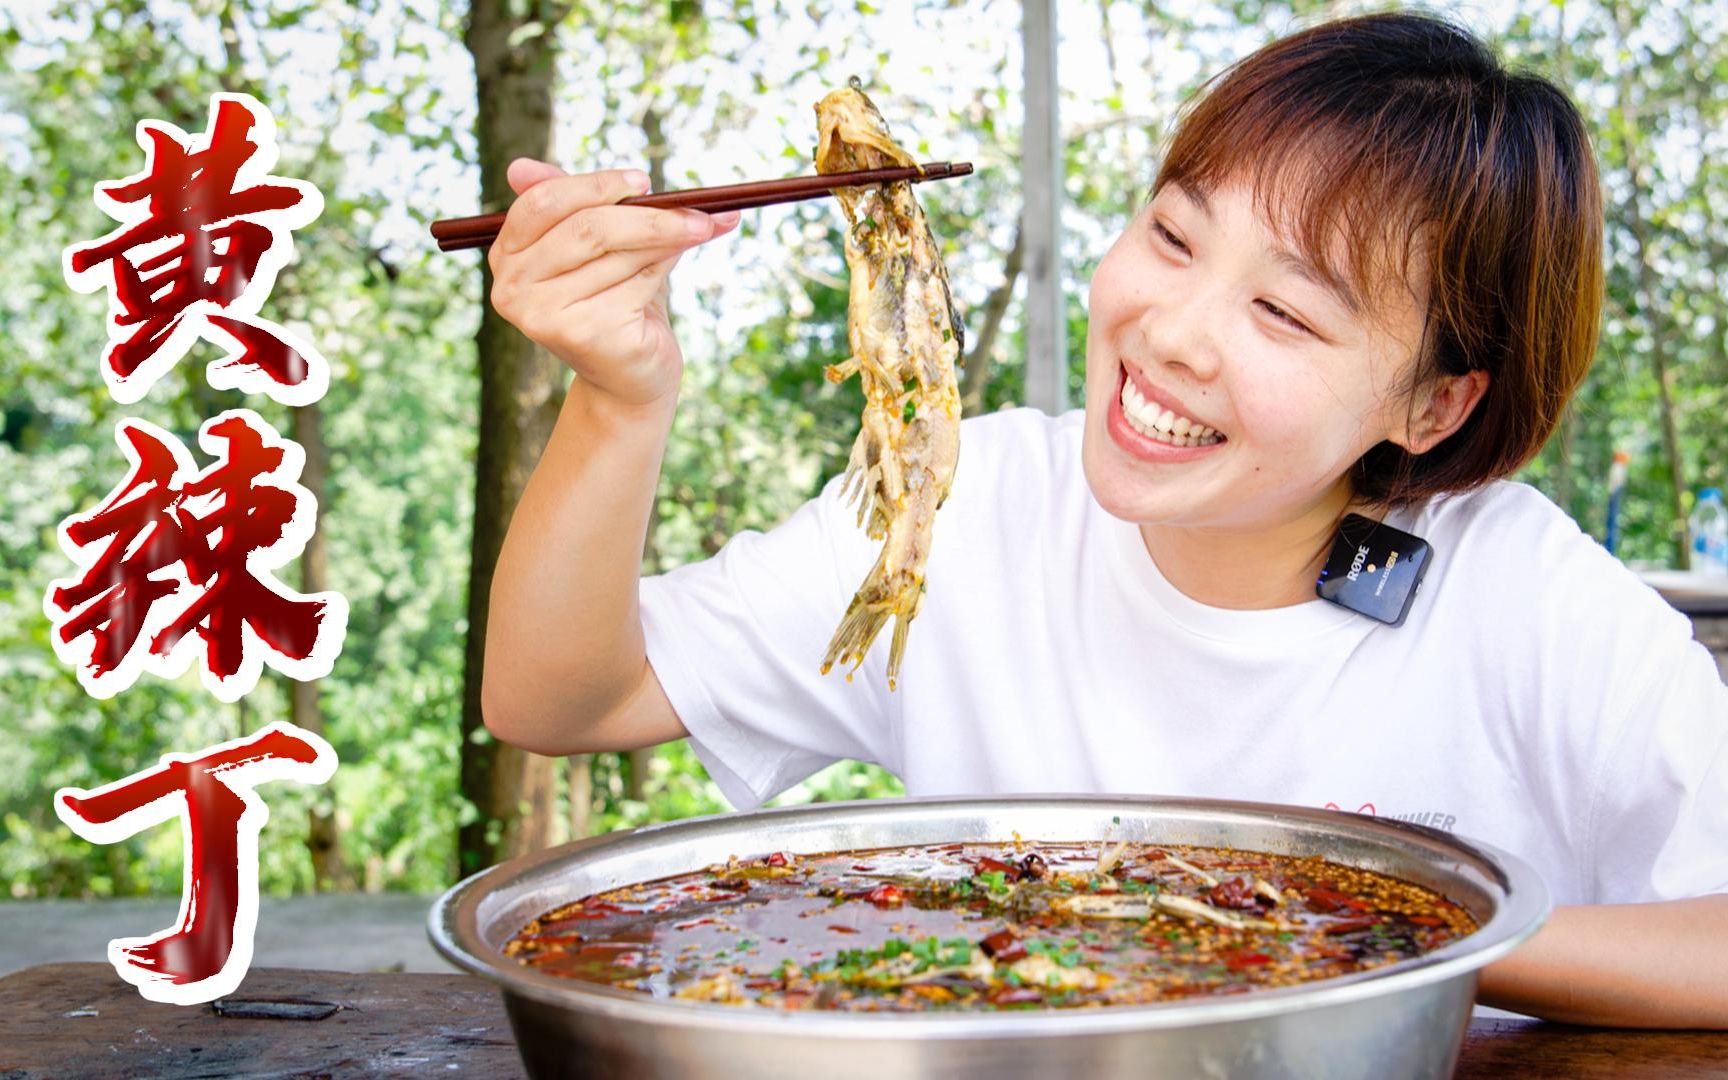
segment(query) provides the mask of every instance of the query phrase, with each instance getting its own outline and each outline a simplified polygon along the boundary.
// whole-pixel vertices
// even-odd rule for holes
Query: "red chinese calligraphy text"
[[[103,374],[116,401],[134,403],[202,337],[229,350],[206,369],[212,386],[265,394],[287,405],[307,405],[321,397],[328,385],[328,364],[307,341],[257,314],[292,252],[291,230],[309,223],[322,211],[322,197],[310,183],[268,175],[277,158],[274,121],[268,109],[248,94],[215,94],[207,133],[195,139],[171,124],[154,120],[139,121],[136,137],[146,153],[145,170],[123,180],[96,184],[96,203],[123,224],[103,239],[65,249],[63,270],[69,285],[84,293],[107,287],[110,295],[110,342],[102,357]]]
[[[97,509],[61,523],[61,545],[82,569],[82,577],[53,582],[43,604],[54,626],[53,647],[94,697],[105,698],[128,686],[146,669],[168,678],[178,677],[201,652],[205,685],[222,700],[234,701],[254,687],[263,664],[302,681],[328,675],[346,630],[347,601],[334,591],[305,596],[289,589],[270,573],[300,553],[315,524],[316,504],[297,482],[305,451],[281,437],[255,413],[242,409],[225,412],[203,424],[199,444],[217,460],[198,473],[187,450],[175,437],[146,422],[130,418],[119,425],[117,438],[132,468]]]
[[[56,793],[55,808],[62,820],[81,837],[94,843],[114,843],[177,816],[182,820],[184,846],[183,893],[178,924],[147,938],[121,938],[109,942],[109,958],[118,973],[148,999],[179,1004],[208,1001],[234,990],[250,965],[257,914],[257,839],[269,811],[255,790],[258,784],[281,779],[317,784],[327,781],[338,764],[334,751],[322,738],[280,721],[247,738],[232,741],[189,755],[166,755],[160,765],[91,792],[67,788]]]

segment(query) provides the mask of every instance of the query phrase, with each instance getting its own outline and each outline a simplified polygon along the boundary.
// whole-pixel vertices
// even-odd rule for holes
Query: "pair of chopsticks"
[[[915,166],[864,170],[662,192],[624,198],[617,205],[695,209],[710,213],[751,208],[821,197],[839,188],[903,181],[915,182],[964,176],[973,173],[972,163],[933,162]],[[506,211],[476,216],[435,220],[429,229],[443,252],[488,246],[496,239],[506,217]]]

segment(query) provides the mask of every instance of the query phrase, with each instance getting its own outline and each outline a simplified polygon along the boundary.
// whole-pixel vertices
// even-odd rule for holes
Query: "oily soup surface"
[[[1478,928],[1465,910],[1422,886],[1327,861],[1213,848],[1127,844],[968,843],[794,856],[776,853],[587,897],[539,916],[506,944],[505,953],[540,971],[664,997],[797,1009],[862,1010],[990,1010],[1145,1003],[1284,986],[1376,968],[1427,953]]]

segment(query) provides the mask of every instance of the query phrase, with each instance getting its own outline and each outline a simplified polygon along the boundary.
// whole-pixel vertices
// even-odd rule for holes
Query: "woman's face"
[[[1402,442],[1410,406],[1403,390],[1420,340],[1424,300],[1408,288],[1385,289],[1371,318],[1355,312],[1285,250],[1274,232],[1256,212],[1246,186],[1221,186],[1204,199],[1168,183],[1115,242],[1098,267],[1090,288],[1083,462],[1088,482],[1099,503],[1115,517],[1139,523],[1238,529],[1274,527],[1344,504],[1350,495],[1347,471],[1365,451],[1386,438]]]

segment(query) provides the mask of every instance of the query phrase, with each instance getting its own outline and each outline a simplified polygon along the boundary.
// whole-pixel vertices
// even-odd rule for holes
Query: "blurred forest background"
[[[438,254],[424,230],[432,219],[505,206],[504,164],[525,153],[572,168],[649,167],[657,190],[808,172],[816,98],[856,74],[919,158],[975,161],[973,179],[920,188],[968,326],[967,412],[1018,402],[1022,384],[1020,5],[1012,0],[471,0],[13,0],[0,7],[0,321],[7,350],[0,366],[0,731],[0,881],[13,898],[179,893],[180,830],[164,826],[110,847],[79,841],[54,818],[50,796],[61,785],[93,786],[282,718],[326,733],[343,762],[325,789],[270,784],[259,879],[268,893],[331,889],[431,891],[512,852],[612,828],[725,809],[686,745],[553,762],[497,747],[478,723],[476,662],[486,585],[508,513],[557,409],[565,371],[485,311],[481,256]],[[192,441],[200,422],[242,399],[207,386],[201,344],[137,406],[117,407],[99,377],[107,298],[74,293],[61,278],[61,250],[114,227],[92,202],[92,186],[142,167],[135,122],[154,117],[202,134],[216,90],[250,91],[274,110],[282,154],[274,172],[315,182],[327,201],[260,314],[304,332],[334,364],[330,393],[313,409],[244,401],[307,448],[321,505],[315,543],[283,580],[343,592],[352,606],[345,647],[330,678],[301,686],[267,673],[247,700],[224,706],[190,675],[171,683],[147,676],[109,701],[92,701],[50,650],[42,594],[72,567],[53,535],[62,517],[94,507],[126,471],[113,437],[122,416],[142,416]],[[1728,8],[1631,0],[1522,0],[1506,5],[1437,6],[1569,90],[1591,124],[1607,190],[1608,299],[1599,361],[1561,431],[1525,474],[1600,538],[1612,452],[1632,455],[1621,555],[1651,565],[1680,565],[1683,523],[1698,487],[1727,482],[1728,458]],[[674,275],[673,314],[689,363],[644,565],[648,573],[711,555],[735,531],[772,526],[840,469],[858,423],[859,389],[825,384],[821,367],[844,357],[845,283],[837,207],[820,201],[747,213],[740,234],[686,258]],[[1079,385],[1088,278],[1143,197],[1176,107],[1203,79],[1274,35],[1352,7],[1241,1],[1061,0],[1065,279],[1072,385]],[[850,763],[827,770],[781,801],[860,797],[899,790],[880,769]]]

